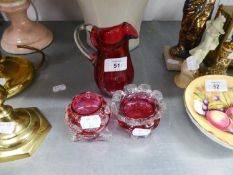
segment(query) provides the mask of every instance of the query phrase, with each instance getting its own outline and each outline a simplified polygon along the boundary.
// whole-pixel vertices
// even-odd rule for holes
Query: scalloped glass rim
[[[100,95],[96,93],[89,92],[85,92],[75,96],[72,101],[71,104],[71,108],[75,114],[76,113],[78,115],[82,115],[84,116],[91,115],[98,112],[103,106],[104,102],[105,102],[103,97]],[[88,105],[90,109],[85,109],[83,106],[84,101],[90,101],[91,103]],[[90,108],[90,104],[91,106],[93,108]],[[93,102],[91,102],[92,100]]]
[[[164,102],[162,93],[160,91],[156,90],[152,90],[151,86],[147,84],[141,84],[138,86],[134,84],[130,84],[125,86],[123,91],[120,90],[115,92],[113,95],[111,106],[112,112],[120,121],[125,122],[132,126],[134,126],[143,125],[148,123],[148,121],[159,119],[161,118],[166,108],[165,102]],[[157,112],[157,114],[152,117],[150,117],[147,119],[143,118],[139,119],[134,119],[128,118],[121,113],[120,110],[120,105],[123,98],[128,95],[136,93],[141,93],[139,92],[144,92],[150,96],[150,97],[154,98],[156,103],[158,103],[159,107],[159,109]]]

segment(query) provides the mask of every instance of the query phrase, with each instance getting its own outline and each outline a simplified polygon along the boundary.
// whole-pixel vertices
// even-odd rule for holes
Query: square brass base
[[[15,139],[17,142],[17,137],[10,140],[8,141],[13,143],[7,148],[0,147],[0,162],[4,162],[16,160],[21,159],[32,156],[32,155],[38,148],[47,135],[51,127],[50,123],[48,121],[43,115],[37,108],[27,108],[25,109],[21,108],[17,108],[19,109],[15,109],[15,112],[23,110],[25,110],[30,114],[31,118],[36,118],[37,122],[37,125],[39,125],[39,129],[30,136],[30,138],[26,138],[24,142],[18,146],[14,146],[13,140]],[[25,137],[27,137],[27,133],[25,133]]]

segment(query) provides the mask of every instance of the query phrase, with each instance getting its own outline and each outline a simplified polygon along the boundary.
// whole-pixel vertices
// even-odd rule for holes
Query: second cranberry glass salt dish
[[[134,74],[133,66],[131,60],[129,49],[129,40],[138,38],[138,34],[135,28],[130,24],[125,22],[119,25],[111,27],[105,28],[99,28],[95,26],[83,24],[83,25],[77,27],[74,34],[74,38],[77,45],[80,50],[89,60],[94,66],[94,72],[95,80],[100,90],[106,94],[111,95],[117,90],[122,90],[124,86],[133,82]],[[80,32],[85,29],[90,35],[92,45],[96,48],[97,52],[90,52],[83,44],[80,39]]]
[[[158,126],[163,112],[164,112],[165,106],[161,92],[156,90],[151,90],[150,86],[146,84],[142,84],[138,86],[132,84],[125,86],[124,91],[116,91],[113,96],[111,107],[112,113],[117,119],[120,126],[126,129],[132,136],[141,137],[146,137],[151,134],[152,129]]]
[[[110,109],[107,104],[103,97],[95,93],[87,92],[78,95],[74,97],[71,103],[67,106],[65,121],[69,127],[72,138],[73,141],[86,140],[91,140],[96,138],[100,136],[103,131],[106,127],[108,123],[110,115]]]

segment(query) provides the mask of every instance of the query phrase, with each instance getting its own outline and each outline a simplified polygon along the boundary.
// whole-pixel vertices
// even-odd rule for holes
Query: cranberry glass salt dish
[[[137,86],[133,84],[125,86],[123,91],[116,91],[113,95],[111,106],[111,110],[113,115],[117,118],[119,125],[129,132],[132,136],[139,137],[145,137],[149,136],[152,130],[158,126],[163,113],[165,109],[165,105],[162,94],[160,91],[155,90],[151,90],[150,85],[144,84]]]
[[[95,93],[87,92],[78,95],[74,97],[72,101],[68,106],[66,110],[66,114],[65,121],[69,128],[69,129],[71,136],[71,140],[73,141],[88,140],[92,140],[101,137],[102,140],[104,136],[103,133],[105,129],[106,131],[106,127],[108,123],[110,115],[110,109],[103,97]]]

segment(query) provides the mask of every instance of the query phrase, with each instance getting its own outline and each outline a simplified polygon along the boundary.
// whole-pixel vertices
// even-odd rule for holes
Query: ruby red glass
[[[89,139],[93,139],[99,136],[99,135],[106,127],[108,123],[110,115],[110,110],[106,102],[103,97],[95,93],[87,92],[78,95],[74,97],[71,103],[67,107],[65,120],[70,130],[72,138],[73,141]]]
[[[163,112],[165,108],[165,106],[161,92],[156,90],[152,91],[150,86],[145,84],[138,86],[132,84],[126,86],[123,91],[117,91],[113,94],[112,105],[111,103],[112,111],[113,115],[117,117],[120,126],[126,129],[130,133],[134,136],[147,136],[151,133],[152,129],[158,126]]]
[[[77,38],[75,33],[75,40],[79,48],[89,59],[94,65],[94,75],[96,83],[101,91],[106,94],[112,96],[113,92],[118,90],[122,90],[124,86],[133,82],[134,75],[134,71],[129,50],[129,40],[134,38],[134,39],[138,38],[138,34],[135,28],[131,25],[125,22],[119,25],[107,28],[99,28],[95,26],[87,25],[82,25],[79,29],[79,33],[81,30],[85,30],[89,31],[91,43],[96,48],[97,52],[93,53],[88,53],[88,52],[84,45],[80,42],[79,37]]]

